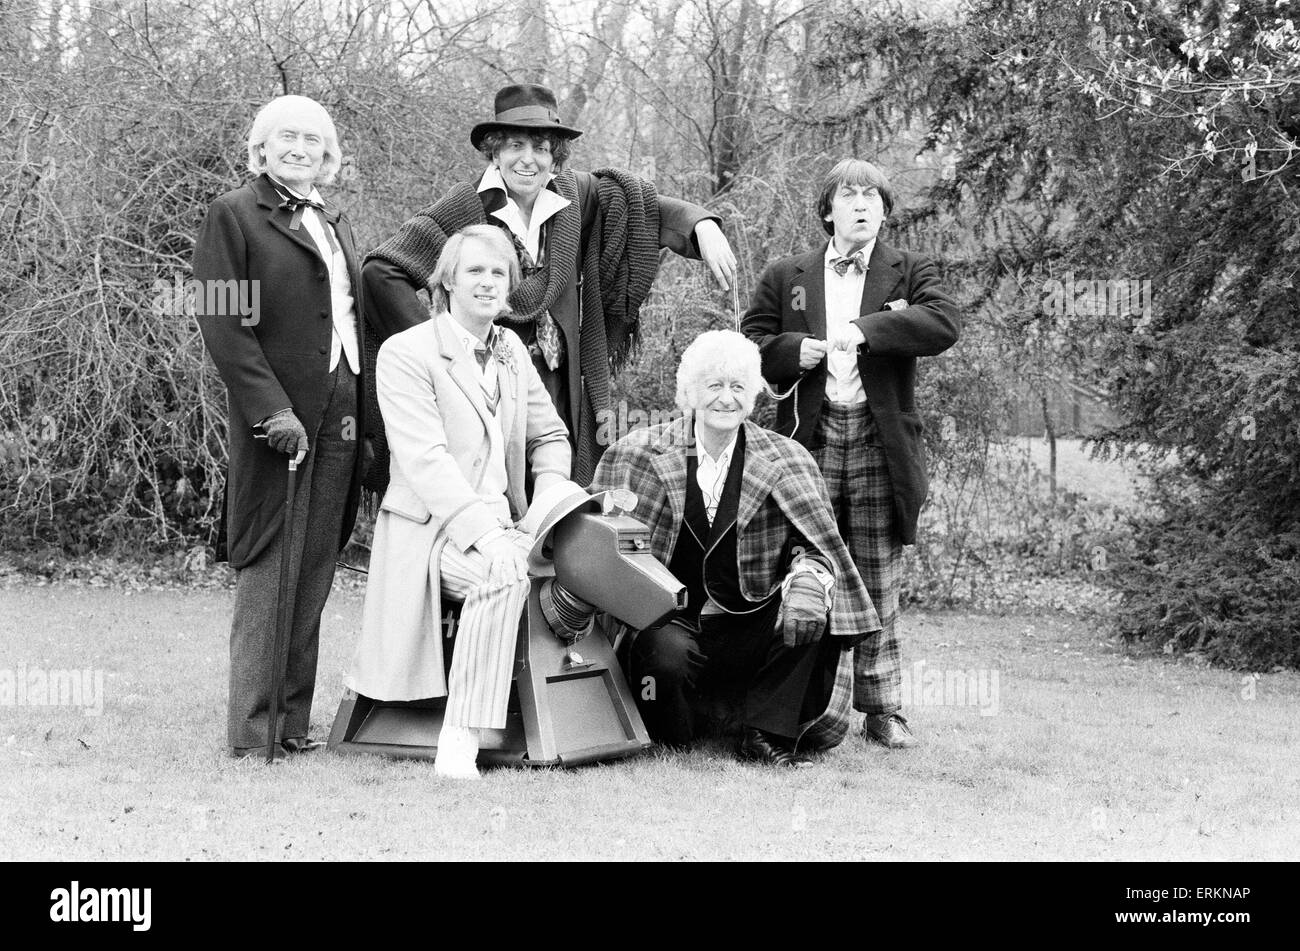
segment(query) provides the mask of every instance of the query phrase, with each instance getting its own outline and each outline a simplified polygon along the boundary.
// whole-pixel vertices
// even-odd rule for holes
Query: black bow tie
[[[279,208],[290,212],[292,216],[290,224],[290,230],[299,230],[305,208],[311,207],[317,210],[328,223],[333,224],[338,222],[340,214],[337,210],[327,209],[321,202],[311,199],[291,195],[287,196],[277,191],[283,200],[279,206]]]

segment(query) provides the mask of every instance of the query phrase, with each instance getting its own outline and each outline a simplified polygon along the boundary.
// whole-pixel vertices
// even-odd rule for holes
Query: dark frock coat
[[[291,212],[280,208],[281,198],[265,174],[213,201],[196,239],[192,272],[201,289],[213,286],[211,282],[257,281],[257,309],[252,315],[199,313],[198,320],[204,342],[227,388],[229,415],[229,465],[224,514],[230,565],[239,569],[253,562],[282,528],[284,515],[287,456],[253,437],[253,426],[278,411],[292,407],[313,445],[329,391],[329,367],[333,328],[330,283],[326,264],[305,226],[290,230]],[[356,310],[358,346],[364,375],[363,295],[360,271],[350,224],[342,216],[333,225],[351,280]],[[348,494],[339,542],[340,551],[346,544],[354,526],[366,453],[362,445]],[[354,438],[365,438],[364,401],[359,400]],[[358,378],[358,393],[364,392],[364,378]]]

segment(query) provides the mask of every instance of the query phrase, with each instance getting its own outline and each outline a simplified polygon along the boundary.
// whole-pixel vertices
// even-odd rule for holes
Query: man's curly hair
[[[489,161],[493,160],[509,138],[523,136],[528,136],[535,149],[544,143],[549,144],[554,163],[554,171],[558,173],[564,166],[570,156],[571,142],[570,137],[548,132],[520,128],[495,130],[485,133],[480,141],[479,150]]]

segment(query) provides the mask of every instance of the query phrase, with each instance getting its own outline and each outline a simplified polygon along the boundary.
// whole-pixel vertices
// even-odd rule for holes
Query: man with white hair
[[[274,663],[284,663],[283,705],[272,756],[311,751],[323,745],[308,736],[317,662],[320,619],[332,583],[337,555],[351,536],[358,505],[363,464],[364,409],[357,397],[365,371],[358,261],[349,222],[316,191],[334,180],[342,158],[335,126],[321,104],[303,96],[281,96],[258,111],[247,139],[249,182],[214,199],[195,240],[193,274],[203,292],[194,301],[204,342],[228,390],[229,464],[222,521],[230,565],[238,571],[230,648],[228,748],[237,758],[265,753],[268,713],[274,704],[268,674]],[[273,658],[282,547],[287,519],[294,525],[291,561],[293,621],[283,659]],[[288,457],[305,451],[293,513],[286,513],[285,482]]]
[[[632,515],[649,526],[651,550],[689,590],[688,610],[665,626],[636,633],[629,652],[629,678],[651,737],[661,742],[682,746],[694,739],[693,696],[727,680],[745,690],[740,758],[790,768],[811,764],[802,751],[834,746],[847,732],[847,684],[838,675],[844,650],[880,627],[872,602],[838,533],[823,481],[811,456],[802,446],[747,421],[762,383],[759,349],[735,331],[711,331],[698,336],[684,352],[677,374],[677,401],[685,417],[627,435],[605,453],[594,476],[592,491],[629,488],[638,498]]]

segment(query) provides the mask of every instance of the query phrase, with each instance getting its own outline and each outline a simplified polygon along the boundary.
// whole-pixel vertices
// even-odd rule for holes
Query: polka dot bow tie
[[[851,265],[858,273],[866,273],[867,267],[863,253],[861,249],[848,256],[841,256],[831,259],[830,265],[840,277],[844,277]]]

